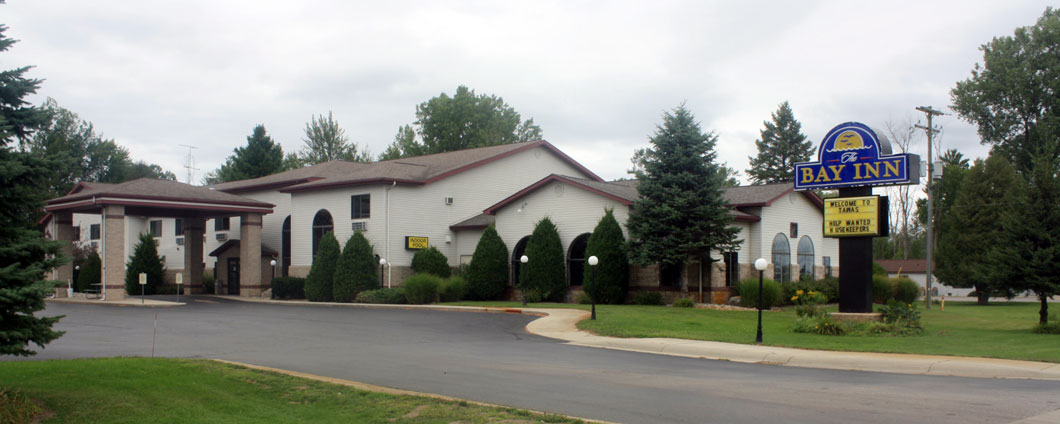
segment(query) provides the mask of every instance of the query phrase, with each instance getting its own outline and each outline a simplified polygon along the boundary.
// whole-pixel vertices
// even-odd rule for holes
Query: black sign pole
[[[872,313],[872,237],[845,237],[839,239],[839,312],[846,313]],[[872,187],[850,187],[839,189],[839,197],[843,198],[847,197],[872,196]],[[887,225],[884,221],[878,225]]]

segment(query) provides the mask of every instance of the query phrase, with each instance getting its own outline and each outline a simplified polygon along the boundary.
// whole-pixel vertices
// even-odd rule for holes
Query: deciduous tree
[[[326,117],[322,115],[312,117],[311,121],[306,124],[304,137],[305,147],[299,156],[304,164],[316,164],[336,160],[343,160],[357,162],[371,162],[371,154],[365,150],[360,149],[356,143],[351,143],[343,130],[335,120],[330,110]]]

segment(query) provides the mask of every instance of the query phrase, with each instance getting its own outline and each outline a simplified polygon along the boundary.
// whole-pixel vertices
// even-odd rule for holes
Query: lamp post
[[[591,285],[591,291],[590,295],[592,303],[591,316],[591,320],[596,320],[596,309],[595,307],[598,290],[597,284],[595,280],[595,266],[599,263],[599,259],[595,256],[590,256],[588,259],[588,264],[590,265],[591,275],[590,281]]]
[[[382,258],[379,259],[380,271],[380,287],[382,290],[384,283],[384,268],[386,264],[386,259]]]
[[[272,275],[272,280],[275,280],[275,270],[277,263],[276,259],[275,258],[271,260],[270,259],[270,263]],[[271,292],[269,293],[272,293],[272,298],[275,298],[275,294]],[[271,286],[271,281],[270,284]]]
[[[524,271],[521,266],[519,274],[516,276],[522,295],[522,305],[527,306],[526,292],[524,279],[520,277]],[[529,258],[525,255],[520,256],[520,262],[525,266],[528,262]]]
[[[757,301],[758,313],[758,320],[756,338],[755,343],[759,345],[762,344],[762,327],[763,293],[763,278],[764,270],[768,267],[768,262],[763,258],[759,258],[754,262],[754,266],[759,272],[758,303]]]

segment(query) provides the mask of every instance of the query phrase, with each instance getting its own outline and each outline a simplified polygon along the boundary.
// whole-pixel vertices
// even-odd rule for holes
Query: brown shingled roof
[[[370,164],[337,160],[286,171],[258,178],[223,183],[214,185],[216,190],[230,193],[260,190],[281,188],[326,178],[338,178],[369,166]]]
[[[450,226],[450,230],[481,229],[486,228],[495,222],[495,216],[484,214],[479,214]]]
[[[140,206],[180,208],[184,204],[209,205],[205,208],[253,211],[270,213],[274,205],[202,187],[194,186],[174,181],[142,178],[117,184],[97,183],[79,183],[66,195],[47,201],[45,209],[50,212],[56,210],[75,209],[97,204],[122,204]]]

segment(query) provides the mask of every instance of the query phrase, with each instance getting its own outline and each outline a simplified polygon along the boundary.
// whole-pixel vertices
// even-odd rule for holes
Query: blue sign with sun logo
[[[914,154],[891,154],[890,142],[883,136],[864,124],[855,122],[846,122],[831,129],[824,138],[819,148],[818,162],[799,163],[795,164],[795,189],[800,190],[879,185],[917,184],[919,180],[919,156]]]

